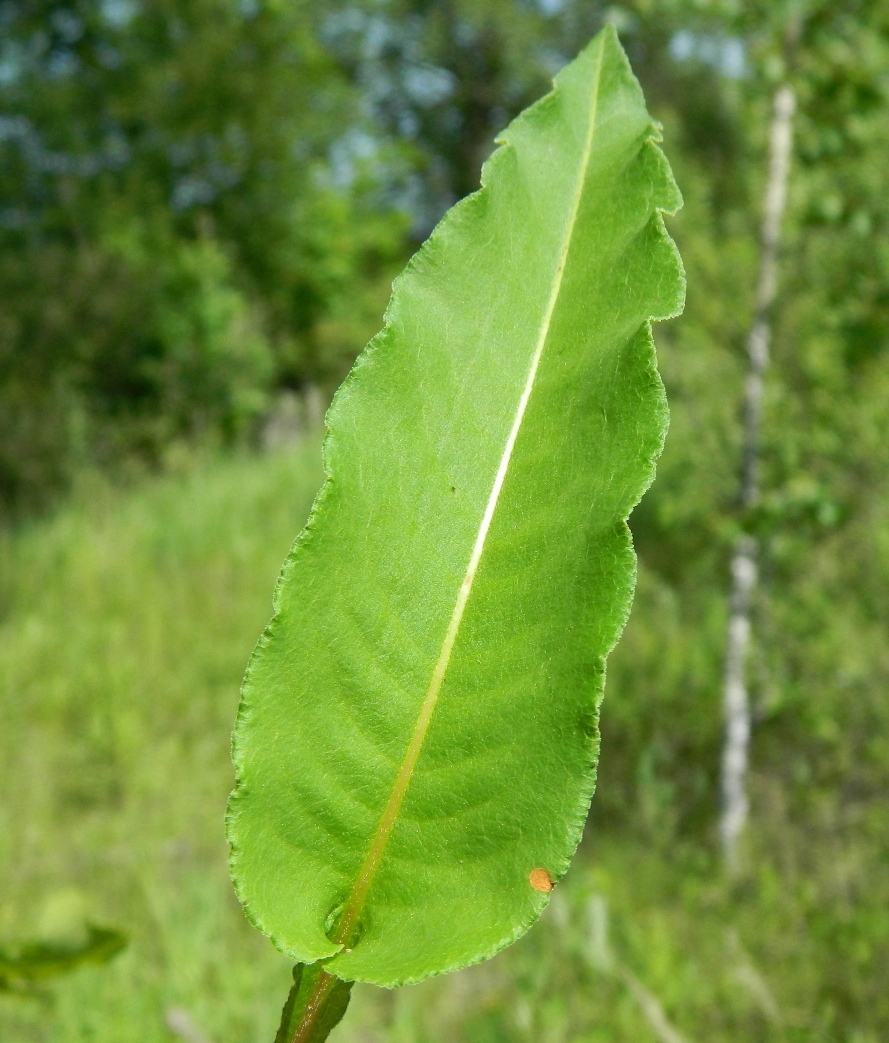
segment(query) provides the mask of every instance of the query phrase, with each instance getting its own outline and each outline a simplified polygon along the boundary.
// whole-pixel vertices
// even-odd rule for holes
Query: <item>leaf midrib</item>
[[[567,224],[553,283],[529,370],[466,570],[436,664],[406,752],[364,862],[345,904],[332,940],[337,945],[346,946],[353,936],[366,898],[374,879],[395,824],[425,740],[445,678],[483,552],[490,527],[506,477],[513,451],[533,389],[561,289],[564,272],[581,203],[595,133],[604,44],[604,36],[599,44],[592,90],[589,125],[581,160],[574,200]]]

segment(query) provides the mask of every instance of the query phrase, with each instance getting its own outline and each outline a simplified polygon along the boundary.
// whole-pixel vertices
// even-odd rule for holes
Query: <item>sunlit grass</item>
[[[232,779],[228,744],[243,667],[268,615],[276,573],[321,481],[318,442],[312,440],[296,451],[222,458],[119,491],[99,483],[53,518],[0,539],[0,940],[75,932],[85,919],[120,928],[131,936],[130,947],[108,966],[82,969],[48,987],[45,998],[0,997],[0,1043],[173,1043],[164,1015],[172,1005],[183,1007],[213,1043],[271,1043],[289,983],[289,962],[246,922],[228,882],[223,814]],[[679,840],[671,832],[670,790],[640,778],[632,806],[621,806],[614,794],[631,791],[609,741],[634,734],[626,724],[654,695],[667,613],[656,580],[643,568],[636,612],[614,660],[606,710],[601,788],[584,848],[539,925],[518,944],[484,965],[392,993],[360,986],[336,1039],[344,1043],[658,1043],[659,1035],[628,983],[627,968],[657,1000],[669,1022],[689,1043],[832,1042],[824,953],[840,937],[837,960],[860,950],[864,967],[880,937],[878,896],[848,921],[819,911],[818,891],[773,864],[770,849],[760,850],[758,868],[736,888],[726,887],[706,838]],[[874,878],[864,839],[844,854],[843,871],[850,881]],[[877,1043],[863,1026],[854,1043]],[[850,1000],[850,1020],[866,1014]]]
[[[315,442],[296,452],[225,460],[192,474],[155,480],[129,494],[95,489],[87,504],[66,509],[54,519],[5,540],[0,549],[0,677],[3,767],[0,817],[3,869],[0,935],[7,938],[51,930],[72,904],[93,920],[120,926],[132,934],[131,948],[107,968],[84,970],[52,987],[53,1003],[0,998],[0,1040],[169,1041],[162,1014],[167,1004],[181,1003],[215,1039],[268,1041],[288,983],[288,962],[245,922],[228,882],[222,813],[232,780],[228,744],[245,659],[269,615],[274,580],[291,540],[303,522],[320,479],[319,449]]]
[[[318,446],[314,441],[297,452],[222,460],[184,475],[157,479],[126,493],[100,486],[48,522],[28,528],[0,544],[3,580],[0,661],[3,702],[2,898],[0,936],[10,938],[69,930],[83,917],[119,927],[131,934],[131,947],[108,967],[84,969],[52,985],[47,1000],[0,997],[0,1040],[63,1043],[170,1043],[163,1016],[170,1005],[182,1005],[215,1043],[270,1043],[289,980],[289,962],[244,920],[228,880],[222,815],[232,780],[228,743],[243,666],[268,614],[275,575],[321,481]],[[596,879],[583,867],[562,888],[543,924],[507,955],[481,967],[393,994],[360,988],[340,1033],[344,1043],[376,1039],[536,1039],[645,1040],[646,1022],[619,984],[591,964],[587,948],[589,896],[608,886],[608,872],[600,858]]]

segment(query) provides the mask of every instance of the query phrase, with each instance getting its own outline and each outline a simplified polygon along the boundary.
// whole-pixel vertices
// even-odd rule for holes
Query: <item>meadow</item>
[[[311,438],[296,449],[202,459],[120,489],[94,478],[57,515],[4,536],[0,548],[0,669],[3,759],[0,834],[3,874],[0,939],[75,937],[87,922],[117,926],[129,935],[130,946],[107,966],[85,967],[30,998],[0,993],[0,1039],[7,1043],[172,1043],[168,1011],[180,1007],[213,1043],[269,1043],[288,984],[290,964],[245,920],[228,881],[223,814],[232,779],[228,745],[243,667],[268,614],[276,572],[321,480],[319,441]],[[882,1008],[874,972],[886,926],[879,886],[851,919],[855,900],[824,910],[817,874],[792,872],[770,846],[768,804],[758,831],[756,869],[733,887],[721,875],[713,839],[671,830],[669,782],[646,779],[643,751],[622,755],[657,690],[641,667],[667,616],[663,593],[643,564],[637,610],[615,657],[602,721],[605,734],[599,787],[587,833],[574,867],[535,930],[490,963],[392,993],[361,985],[338,1037],[345,1043],[471,1040],[612,1043],[817,1040],[876,1043]],[[846,888],[877,879],[865,833],[857,847],[847,849]],[[863,1029],[840,1036],[833,1026],[857,1024]],[[868,1003],[848,990],[857,978]]]
[[[277,1000],[285,991],[289,967],[246,922],[232,893],[227,870],[222,816],[231,781],[228,742],[243,665],[268,614],[274,576],[320,482],[318,452],[315,446],[297,455],[231,459],[195,473],[153,481],[125,496],[97,486],[60,516],[3,542],[3,819],[1,829],[5,875],[2,936],[77,930],[83,918],[121,926],[133,938],[129,949],[109,967],[85,970],[56,987],[50,1001],[2,999],[0,1036],[3,1040],[168,1040],[163,1011],[179,1002],[220,1039],[270,1039]]]

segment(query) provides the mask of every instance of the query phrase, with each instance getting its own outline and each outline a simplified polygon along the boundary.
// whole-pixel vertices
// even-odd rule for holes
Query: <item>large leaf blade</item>
[[[557,79],[554,91],[511,125],[483,174],[483,189],[450,212],[395,286],[386,327],[363,354],[330,408],[326,456],[329,479],[281,574],[274,615],[248,670],[234,743],[238,782],[230,813],[233,873],[240,897],[253,921],[300,963],[325,959],[336,975],[391,985],[467,964],[492,954],[524,931],[547,902],[528,876],[537,869],[558,880],[578,841],[594,784],[598,709],[606,657],[624,622],[632,592],[635,565],[625,519],[651,479],[667,421],[663,391],[656,370],[648,320],[674,315],[682,305],[682,270],[660,216],[680,202],[638,87],[613,32],[607,29]]]

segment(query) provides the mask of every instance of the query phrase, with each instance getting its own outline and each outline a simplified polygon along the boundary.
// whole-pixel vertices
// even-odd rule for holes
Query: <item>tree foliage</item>
[[[318,323],[333,316],[347,289],[354,313],[356,276],[372,280],[398,241],[400,227],[361,209],[361,187],[337,192],[329,178],[326,149],[355,109],[349,84],[315,40],[312,4],[239,4],[225,0],[142,4],[50,1],[4,3],[0,89],[3,210],[0,214],[0,291],[8,303],[0,329],[1,500],[27,505],[64,483],[79,465],[112,463],[132,453],[155,462],[173,440],[210,433],[230,440],[251,430],[265,407],[268,390],[337,373],[342,343],[325,344]]]

